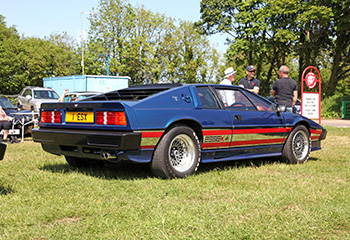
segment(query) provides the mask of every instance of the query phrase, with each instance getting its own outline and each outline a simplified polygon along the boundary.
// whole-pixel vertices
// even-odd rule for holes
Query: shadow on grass
[[[40,170],[49,171],[53,173],[59,173],[66,174],[74,172],[82,173],[82,174],[104,179],[108,180],[113,179],[133,180],[138,179],[145,179],[150,177],[154,177],[150,169],[148,164],[121,163],[111,164],[107,164],[102,167],[86,167],[76,168],[72,167],[68,164],[48,164],[43,166]]]
[[[210,163],[202,164],[199,166],[198,173],[202,173],[209,172],[215,170],[221,170],[237,168],[243,168],[252,167],[257,168],[262,166],[269,165],[277,163],[283,163],[280,158],[276,157],[275,157],[267,159],[265,158],[252,159],[242,160],[230,161],[222,162]]]
[[[77,172],[82,174],[104,179],[108,180],[111,179],[115,179],[130,180],[152,178],[156,178],[153,174],[150,169],[149,164],[139,164],[127,162],[121,162],[123,163],[108,164],[103,167],[91,167],[79,168],[79,169],[71,167],[69,164],[48,164],[43,166],[40,170],[49,171],[53,173],[69,174],[70,173]],[[197,173],[201,174],[204,173],[216,170],[225,170],[234,168],[259,167],[279,163],[285,163],[278,157],[274,157],[272,158],[268,158],[254,159],[235,161],[231,161],[212,163],[200,164]],[[310,158],[309,161],[317,161],[317,158]]]
[[[16,192],[11,188],[13,187],[8,186],[0,185],[0,195],[6,195]]]
[[[318,161],[318,158],[314,157],[311,157],[307,160],[310,161]]]
[[[212,163],[200,164],[199,168],[197,172],[199,173],[203,173],[208,172],[215,170],[221,170],[237,168],[246,168],[251,167],[258,168],[262,166],[277,164],[288,164],[288,163],[282,160],[281,157],[271,157],[267,158],[263,158],[249,159],[243,160],[231,161]],[[317,161],[318,159],[319,158],[312,157],[307,160],[310,161]]]

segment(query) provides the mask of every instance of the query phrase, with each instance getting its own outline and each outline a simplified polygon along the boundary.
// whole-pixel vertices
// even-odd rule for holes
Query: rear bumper
[[[41,143],[44,150],[51,153],[59,155],[93,158],[99,158],[102,151],[114,152],[119,152],[139,150],[141,141],[141,133],[127,132],[98,131],[92,130],[81,130],[63,129],[41,128],[32,130],[33,140],[35,142]]]

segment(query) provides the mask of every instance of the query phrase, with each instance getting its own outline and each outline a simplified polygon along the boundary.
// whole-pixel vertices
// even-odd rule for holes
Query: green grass
[[[75,170],[68,166],[63,157],[51,155],[43,151],[39,145],[28,140],[23,143],[9,145],[4,159],[0,164],[0,239],[255,239],[350,239],[350,129],[329,127],[327,139],[323,142],[323,149],[312,153],[309,162],[301,165],[290,165],[271,159],[201,165],[198,173],[185,179],[165,180],[153,177],[147,165],[139,165],[123,164],[94,169]]]

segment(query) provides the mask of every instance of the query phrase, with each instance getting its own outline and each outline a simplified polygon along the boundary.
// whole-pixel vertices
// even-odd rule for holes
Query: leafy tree
[[[23,72],[19,73],[18,71],[21,67],[21,59],[23,56],[22,50],[20,42],[20,37],[17,32],[17,30],[13,27],[8,28],[6,25],[5,18],[0,15],[0,78],[1,94],[11,94],[17,91],[18,87],[21,83]]]
[[[80,52],[77,51],[75,40],[71,37],[65,32],[61,33],[54,33],[49,36],[49,38],[44,38],[50,42],[48,49],[51,53],[51,57],[50,66],[47,73],[56,76],[64,76],[75,75],[80,74],[81,69],[80,68]]]
[[[66,76],[78,74],[79,63],[77,59],[78,56],[71,51],[70,46],[64,45],[65,44],[63,40],[66,35],[51,35],[50,40],[31,37],[32,38],[24,38],[21,42],[23,50],[22,64],[24,72],[24,78],[22,82],[22,87],[27,85],[42,86],[44,77],[59,76]]]
[[[207,39],[202,36],[200,36],[193,26],[192,22],[180,21],[179,26],[172,25],[166,35],[165,35],[158,51],[158,57],[161,61],[164,69],[162,72],[161,81],[165,82],[182,83],[205,83],[213,81],[218,81],[221,74],[219,70],[221,62],[219,53],[215,49],[211,47]]]
[[[206,82],[217,78],[217,71],[215,70],[219,64],[219,58],[218,54],[214,49],[210,47],[207,39],[196,32],[193,27],[192,23],[186,22],[180,22],[178,27],[175,20],[158,13],[154,13],[141,7],[133,7],[125,1],[119,0],[101,1],[97,14],[91,17],[91,28],[89,32],[89,41],[87,45],[88,49],[86,56],[86,68],[88,74],[102,74],[105,70],[105,56],[110,55],[110,75],[126,75],[131,77],[131,84],[153,83],[164,82]]]
[[[330,56],[333,60],[332,71],[329,82],[328,95],[330,96],[337,92],[349,95],[350,93],[349,89],[350,87],[350,27],[350,1],[348,0],[343,1],[337,0],[331,1],[324,1],[323,3],[327,6],[332,9],[332,19],[331,25],[333,33],[333,40],[334,38],[332,49],[334,49],[333,54]]]
[[[17,94],[25,86],[31,85],[36,86],[43,86],[43,77],[74,75],[79,69],[78,57],[75,53],[74,44],[72,40],[66,33],[62,34],[53,34],[47,39],[33,38],[22,38],[18,35],[17,30],[13,27],[8,28],[3,16],[0,15],[0,76],[1,80],[0,84],[2,94]]]
[[[256,66],[258,70],[256,77],[261,80],[261,94],[267,95],[270,89],[270,85],[276,74],[278,68],[281,64],[285,64],[289,61],[288,57],[292,50],[292,45],[296,37],[293,31],[288,28],[292,25],[293,11],[281,11],[282,6],[286,9],[293,8],[289,1],[282,1],[281,5],[274,5],[269,1],[247,1],[201,0],[201,20],[195,24],[203,34],[209,35],[221,32],[227,33],[231,38],[227,40],[230,44],[230,48],[226,54],[227,65],[235,65],[238,70],[238,78],[245,76],[245,67],[252,64]]]
[[[239,70],[249,64],[257,65],[258,71],[257,77],[262,81],[262,85],[269,86],[280,65],[285,64],[297,66],[299,75],[295,78],[299,80],[305,67],[312,65],[317,67],[327,65],[326,61],[332,61],[332,72],[328,81],[327,94],[332,96],[340,82],[347,83],[349,76],[349,24],[350,12],[349,0],[344,1],[336,0],[332,1],[320,0],[311,1],[303,0],[269,0],[265,1],[255,0],[247,1],[201,0],[201,20],[195,24],[204,34],[209,35],[219,33],[225,33],[229,35],[230,48],[226,54],[227,62],[236,64]],[[267,94],[269,89],[262,89],[261,93]],[[324,53],[328,55],[330,59],[324,59]]]
[[[135,28],[135,22],[136,14],[131,5],[119,0],[114,0],[110,1],[101,1],[99,7],[98,14],[91,17],[91,27],[89,33],[89,41],[88,46],[86,65],[86,72],[94,74],[102,73],[101,67],[104,66],[105,56],[110,55],[110,75],[122,75],[129,76],[137,83],[138,76],[137,74],[136,61],[141,60],[135,56],[136,52],[131,52],[133,45],[137,51],[139,48],[141,53],[140,45],[145,43],[140,40],[139,42],[135,41],[131,42],[130,40]]]

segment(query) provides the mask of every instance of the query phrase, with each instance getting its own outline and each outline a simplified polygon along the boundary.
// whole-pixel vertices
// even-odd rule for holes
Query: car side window
[[[55,97],[55,95],[53,91],[47,91],[48,98],[50,99],[54,99]]]
[[[258,112],[259,111],[274,111],[274,106],[271,104],[267,102],[255,95],[249,92],[246,93],[250,100],[255,106]]]
[[[219,108],[219,106],[218,102],[217,102],[215,97],[211,90],[207,87],[197,87],[197,89],[200,99],[202,103],[202,107],[205,108],[210,108],[212,109]]]
[[[28,95],[32,96],[32,93],[30,89],[28,89],[24,91],[23,95],[24,97]]]
[[[232,89],[218,88],[216,89],[218,94],[218,95],[221,99],[227,109],[241,111],[256,111],[255,107],[252,103],[243,93],[238,90]]]

